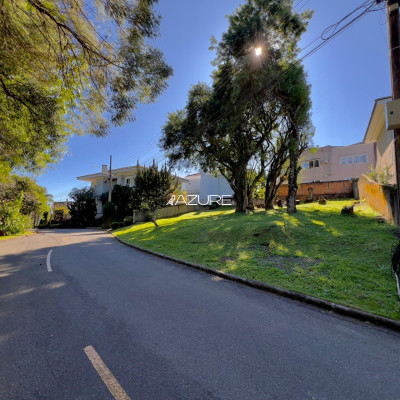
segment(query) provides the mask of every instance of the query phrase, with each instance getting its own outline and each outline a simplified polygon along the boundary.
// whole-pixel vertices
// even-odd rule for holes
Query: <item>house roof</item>
[[[385,125],[385,104],[393,98],[389,97],[384,97],[375,100],[374,106],[371,115],[367,128],[364,138],[364,143],[370,143],[376,141],[382,130]]]
[[[85,175],[77,177],[77,180],[85,181],[90,182],[97,180],[99,178],[109,178],[109,172],[101,172],[93,174]],[[112,169],[112,177],[115,178],[117,177],[114,175],[126,174],[130,174],[136,171],[137,169],[137,165],[133,166],[125,167],[122,168]],[[178,181],[183,182],[188,182],[188,180],[184,178],[178,177],[177,176]],[[140,168],[144,168],[146,167],[140,166]]]
[[[109,176],[109,172],[101,172],[97,173],[91,174],[77,177],[78,180],[86,181],[90,182],[99,178],[108,178]],[[132,173],[137,170],[137,165],[133,166],[125,167],[122,168],[112,169],[112,174],[115,179],[115,175],[130,173]]]

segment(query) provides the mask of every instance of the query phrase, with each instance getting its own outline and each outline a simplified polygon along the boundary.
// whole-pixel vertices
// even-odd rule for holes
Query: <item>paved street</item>
[[[400,334],[325,312],[315,308],[246,287],[145,254],[119,244],[107,233],[89,230],[58,230],[0,242],[0,400],[70,399],[239,399],[376,399],[400,399]],[[53,249],[48,266],[45,259]]]

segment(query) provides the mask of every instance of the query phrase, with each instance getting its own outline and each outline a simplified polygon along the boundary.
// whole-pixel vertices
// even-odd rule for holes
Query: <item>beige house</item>
[[[309,149],[303,152],[300,157],[302,169],[300,173],[300,183],[319,182],[326,182],[350,180],[359,178],[363,174],[368,173],[371,166],[375,166],[376,160],[375,143],[358,143],[347,146],[326,146],[315,149]]]
[[[364,143],[369,144],[376,144],[376,171],[382,171],[387,168],[391,177],[388,183],[395,184],[396,182],[395,158],[394,137],[394,133],[392,130],[388,131],[386,129],[385,104],[393,99],[390,97],[386,97],[375,100],[373,109],[364,139]]]

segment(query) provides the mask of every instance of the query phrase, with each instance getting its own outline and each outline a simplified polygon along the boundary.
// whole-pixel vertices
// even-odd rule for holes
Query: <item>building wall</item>
[[[388,183],[395,184],[396,180],[395,167],[395,157],[394,140],[394,136],[393,131],[388,131],[384,128],[382,128],[377,140],[376,145],[376,151],[377,155],[376,164],[376,171],[383,171],[387,166],[389,169],[389,171],[392,176]]]
[[[301,164],[303,168],[300,173],[300,182],[302,183],[318,181],[323,182],[349,180],[358,178],[363,174],[368,173],[370,167],[376,165],[376,152],[374,143],[360,143],[348,146],[327,146],[313,150],[307,150],[301,154]],[[304,164],[314,161],[318,161],[318,167],[304,168]],[[342,158],[345,164],[341,162]]]
[[[199,195],[200,193],[201,174],[193,174],[195,175],[190,175],[184,178],[188,180],[188,182],[183,182],[182,185],[182,190],[184,190],[190,195]]]
[[[223,195],[228,196],[232,196],[233,192],[229,184],[225,178],[220,174],[216,175],[205,173],[201,173],[200,192],[200,202],[205,204],[208,200],[208,196],[213,195],[217,195],[221,196]]]
[[[199,199],[201,203],[207,203],[209,195],[219,195],[232,196],[233,192],[229,184],[225,178],[219,173],[216,177],[214,174],[204,173],[203,172],[199,174],[191,175],[184,177],[190,182],[182,182],[182,189],[186,191],[188,195],[199,195]]]

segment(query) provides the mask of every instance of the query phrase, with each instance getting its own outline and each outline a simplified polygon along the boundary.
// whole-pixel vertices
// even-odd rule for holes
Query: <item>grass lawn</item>
[[[8,236],[0,236],[0,241],[10,239],[19,237],[24,236],[30,235],[36,233],[33,231],[26,231],[26,232],[19,234],[12,235]]]
[[[391,248],[398,243],[399,229],[388,223],[379,222],[374,211],[364,204],[355,207],[355,215],[339,215],[342,207],[354,201],[328,201],[328,205],[310,204],[299,205],[297,214],[289,215],[283,210],[257,211],[252,214],[236,214],[233,209],[221,208],[217,210],[195,212],[172,218],[159,220],[159,229],[151,223],[141,223],[114,231],[114,235],[125,241],[139,246],[226,272],[339,303],[400,320],[400,303],[397,296],[395,281],[391,273]]]

